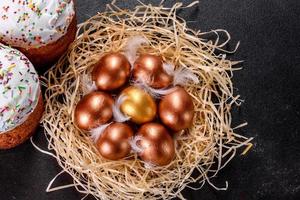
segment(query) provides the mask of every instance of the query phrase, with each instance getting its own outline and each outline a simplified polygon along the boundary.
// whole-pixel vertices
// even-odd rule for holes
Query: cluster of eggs
[[[163,61],[161,57],[148,54],[141,55],[135,62],[132,68],[126,57],[120,53],[108,53],[100,58],[100,59],[95,65],[92,72],[91,77],[96,86],[97,90],[86,95],[80,100],[75,109],[74,114],[75,125],[82,130],[86,131],[97,130],[97,127],[108,124],[95,143],[99,152],[105,159],[116,160],[124,158],[129,155],[132,149],[131,141],[133,137],[138,137],[136,145],[142,150],[138,152],[141,159],[151,164],[160,166],[168,164],[173,160],[175,153],[175,148],[174,141],[171,134],[176,133],[190,127],[193,121],[194,111],[193,101],[188,93],[181,86],[172,86],[173,77],[164,71],[163,65]],[[170,87],[174,87],[172,91],[161,98],[157,100],[140,87],[134,85],[130,85],[130,78],[134,81],[143,80],[148,85],[153,88],[158,89]],[[116,122],[113,118],[113,107],[115,102],[113,95],[114,93],[125,98],[121,103],[120,110],[124,115],[128,117],[129,122]]]

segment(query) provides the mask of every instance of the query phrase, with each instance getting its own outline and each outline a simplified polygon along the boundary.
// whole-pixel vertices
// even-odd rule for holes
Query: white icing
[[[43,46],[56,41],[66,34],[68,28],[75,14],[74,5],[73,0],[0,0],[0,40],[11,46],[26,48],[39,47]]]
[[[38,76],[33,66],[27,58],[19,51],[0,44],[0,134],[9,131],[13,129],[24,122],[31,113],[33,112],[37,105],[40,93],[40,88]]]

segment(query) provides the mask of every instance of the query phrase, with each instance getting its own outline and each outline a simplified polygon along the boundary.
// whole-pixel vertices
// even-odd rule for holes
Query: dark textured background
[[[229,189],[224,192],[218,192],[208,185],[199,191],[185,190],[184,194],[187,199],[221,200],[292,199],[300,199],[300,105],[300,41],[299,37],[300,27],[300,0],[201,0],[199,6],[187,12],[180,12],[181,16],[190,21],[189,26],[204,31],[220,28],[228,30],[232,37],[231,47],[238,41],[242,41],[239,50],[231,58],[245,61],[243,65],[244,70],[235,73],[234,82],[245,101],[242,107],[234,113],[234,125],[246,120],[250,123],[242,132],[246,135],[255,137],[253,150],[246,156],[237,156],[212,182],[218,186],[224,186],[226,180],[229,180]],[[83,196],[72,189],[68,189],[47,194],[45,190],[48,183],[60,170],[55,160],[36,151],[29,141],[13,150],[0,152],[0,200],[68,200],[79,199]],[[105,4],[110,1],[92,0],[77,0],[78,17],[80,22],[84,21],[97,12],[105,10]],[[34,140],[41,145],[45,142],[41,129],[35,136]],[[118,3],[123,7],[133,7],[136,1],[132,0]],[[57,185],[70,182],[70,178],[66,176],[56,181]],[[167,1],[164,5],[171,6],[175,1]],[[146,2],[158,4],[159,0]]]

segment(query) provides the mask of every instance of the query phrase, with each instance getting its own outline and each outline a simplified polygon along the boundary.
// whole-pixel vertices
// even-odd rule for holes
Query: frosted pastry
[[[0,0],[0,41],[10,46],[17,48],[26,55],[33,64],[37,67],[49,66],[55,62],[64,53],[75,38],[77,28],[76,27],[76,18],[74,4],[73,0]]]
[[[43,104],[39,79],[37,74],[32,64],[24,54],[17,50],[0,44],[0,149],[6,149],[14,147],[23,142],[33,134],[38,125],[43,113]]]

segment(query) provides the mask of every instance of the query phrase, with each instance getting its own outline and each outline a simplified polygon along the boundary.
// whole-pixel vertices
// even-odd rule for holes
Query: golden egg
[[[135,80],[142,80],[144,81],[150,86],[157,89],[162,88],[168,87],[172,82],[173,80],[172,76],[169,75],[164,71],[163,66],[163,61],[161,57],[153,55],[147,54],[143,54],[145,55],[140,56],[135,62],[133,70],[133,76]]]
[[[150,96],[147,92],[137,87],[131,86],[122,91],[121,96],[123,96],[124,100],[120,107],[121,111],[126,115],[130,117],[132,121],[138,124],[149,122],[153,120],[155,116],[157,111],[157,107],[155,102],[152,96]]]
[[[161,166],[169,164],[173,159],[175,154],[175,147],[173,139],[169,134],[166,128],[162,125],[158,123],[147,123],[143,125],[142,125],[137,134],[140,138],[137,143],[137,146],[142,150],[139,154],[142,160],[150,164]]]
[[[92,72],[92,79],[99,90],[113,90],[118,88],[124,85],[126,82],[130,74],[130,64],[126,57],[120,53],[107,53],[107,54],[103,56],[95,66]]]
[[[96,143],[96,146],[100,154],[105,158],[111,160],[116,160],[124,158],[130,154],[131,148],[129,141],[133,136],[133,132],[132,128],[128,125],[124,123],[120,123],[116,122],[109,125],[103,132]]]
[[[165,125],[175,131],[179,131],[190,127],[193,123],[194,111],[194,107],[192,99],[190,95],[181,87],[176,86],[174,91],[167,95],[163,97],[160,103],[159,104],[159,114],[160,118]]]
[[[112,110],[112,106],[114,102],[114,101],[111,96],[103,92],[92,92],[82,98],[76,106],[74,113],[74,121],[78,128],[82,129],[87,131],[97,127],[98,126],[107,122],[111,119],[113,114]]]

